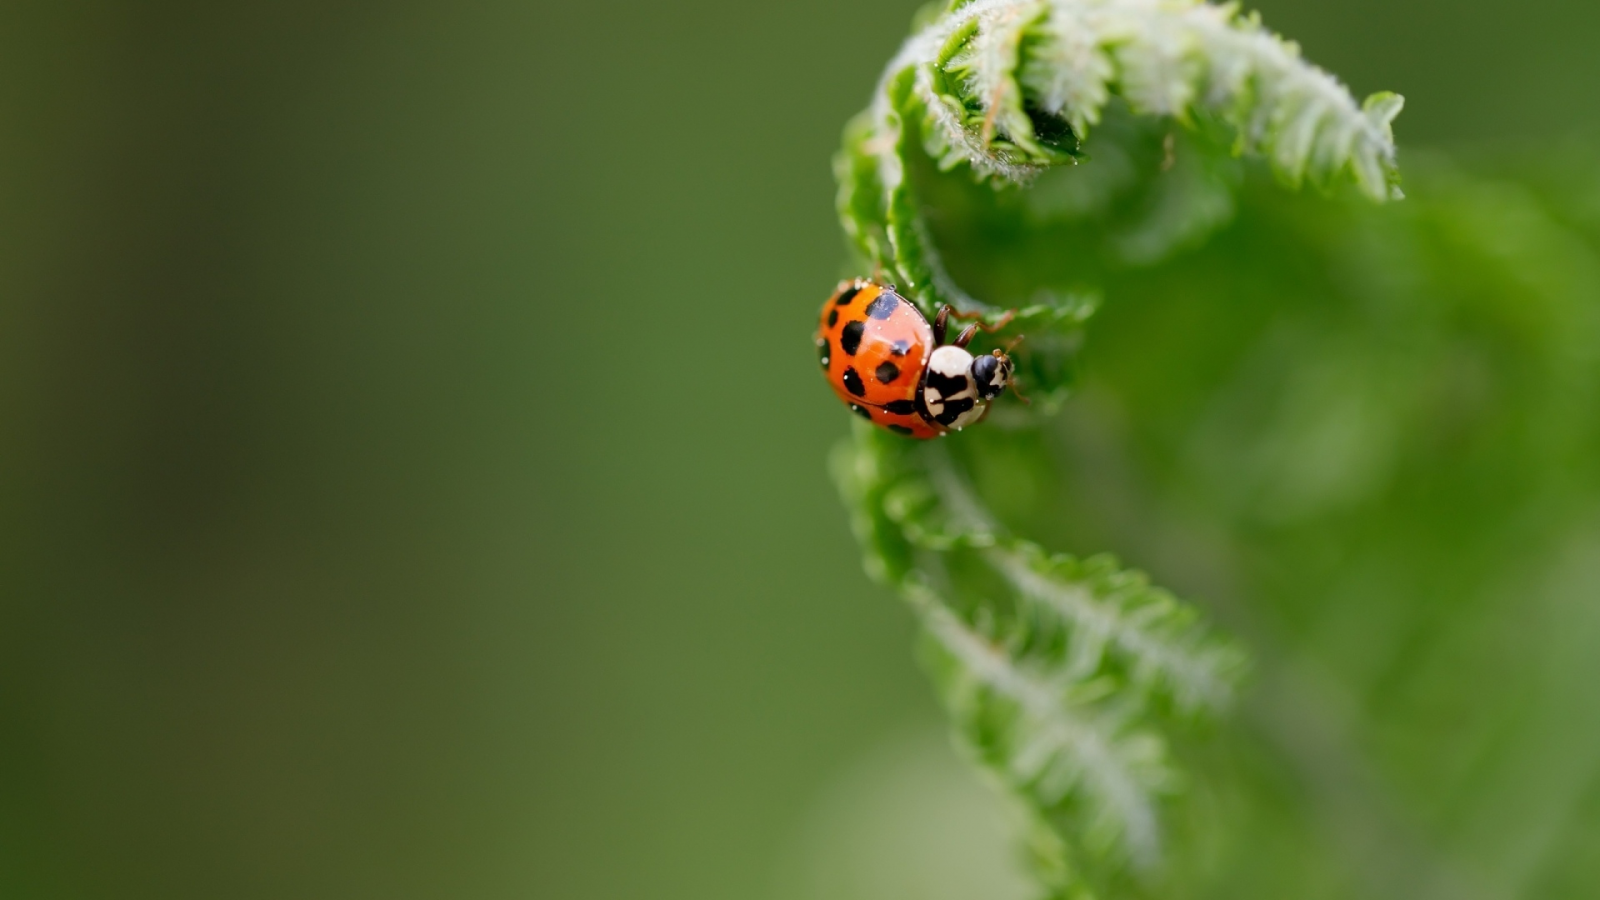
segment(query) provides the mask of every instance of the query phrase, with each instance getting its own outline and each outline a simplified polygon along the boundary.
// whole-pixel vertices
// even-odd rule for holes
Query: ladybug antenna
[[[1020,345],[1024,340],[1027,335],[1019,334],[1009,342],[1004,349],[1008,354],[1014,351],[1016,347]]]
[[[1031,399],[1024,395],[1019,386],[1016,380],[1013,379],[1010,384],[1011,389],[1018,399],[1022,401],[1026,405],[1031,406]]]

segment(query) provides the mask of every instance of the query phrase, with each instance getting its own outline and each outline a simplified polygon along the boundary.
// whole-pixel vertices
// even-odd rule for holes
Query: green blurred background
[[[0,6],[0,895],[8,897],[789,897],[807,862],[862,816],[831,810],[861,782],[940,804],[917,784],[949,784],[939,713],[909,655],[911,625],[895,599],[867,583],[823,462],[848,420],[816,376],[808,337],[814,308],[843,269],[828,157],[914,13],[910,3],[107,4],[11,3]],[[1600,127],[1600,11],[1576,2],[1266,0],[1265,19],[1354,87],[1406,93],[1401,146],[1549,140]],[[932,773],[901,788],[882,760],[912,759]]]

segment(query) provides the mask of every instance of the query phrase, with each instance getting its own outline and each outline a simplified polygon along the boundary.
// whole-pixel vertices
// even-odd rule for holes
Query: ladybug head
[[[980,396],[983,400],[991,400],[1005,390],[1011,384],[1014,371],[1014,363],[1004,351],[997,349],[989,355],[976,356],[970,369]]]

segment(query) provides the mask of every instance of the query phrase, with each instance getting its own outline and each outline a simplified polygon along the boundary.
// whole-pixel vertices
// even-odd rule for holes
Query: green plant
[[[1396,718],[1386,688],[1408,684],[1413,701],[1465,709],[1473,691],[1513,701],[1473,679],[1410,685],[1416,659],[1395,648],[1463,632],[1445,599],[1484,598],[1537,566],[1506,548],[1524,536],[1493,526],[1497,516],[1562,509],[1540,534],[1552,542],[1578,523],[1593,479],[1572,476],[1597,447],[1595,342],[1599,208],[1427,157],[1411,172],[1427,190],[1401,205],[1390,132],[1401,99],[1380,93],[1361,103],[1250,17],[1188,0],[973,0],[928,15],[887,68],[869,109],[849,125],[836,165],[841,220],[862,260],[930,312],[943,302],[987,315],[1019,308],[1009,334],[1026,334],[1018,373],[1033,407],[1007,401],[982,427],[924,446],[859,425],[831,461],[872,575],[898,588],[924,625],[926,657],[969,754],[1014,797],[1030,822],[1029,855],[1050,896],[1512,896],[1478,887],[1462,862],[1480,837],[1453,835],[1446,809],[1502,809],[1459,781],[1430,795],[1429,749],[1445,735]],[[1185,605],[1109,557],[1071,558],[1042,548],[1110,538],[1170,567],[1236,601],[1216,611],[1245,643],[1218,637]],[[1111,384],[1088,406],[1066,403],[1082,353],[1096,357]],[[1312,620],[1337,614],[1342,625],[1392,646],[1324,648]],[[1207,726],[1235,703],[1247,645],[1257,674],[1244,717]],[[1396,772],[1417,797],[1387,798],[1367,767]],[[1390,677],[1350,673],[1385,653]],[[1549,493],[1584,483],[1564,507]],[[1491,614],[1459,638],[1479,642]],[[1381,550],[1362,543],[1373,532],[1393,542]],[[1530,490],[1554,506],[1521,505]],[[1536,459],[1559,468],[1523,472]]]

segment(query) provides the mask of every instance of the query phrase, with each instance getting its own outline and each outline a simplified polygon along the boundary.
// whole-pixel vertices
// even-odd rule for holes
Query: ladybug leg
[[[992,332],[1000,330],[1006,327],[1016,315],[1016,309],[1008,309],[992,326],[981,321],[982,312],[962,312],[951,309],[951,316],[959,320],[978,320],[973,327],[977,327],[986,332]]]
[[[975,322],[962,331],[955,341],[955,346],[964,348],[979,331],[994,332],[1001,330],[1011,321],[1015,314],[1015,310],[1007,310],[1003,316],[994,324],[990,325],[980,321]],[[1005,348],[1008,353],[1024,339],[1025,335],[1018,335]],[[960,313],[955,314],[960,317]]]
[[[932,324],[933,335],[935,346],[940,346],[944,344],[948,326],[948,321],[954,311],[952,307],[947,304],[940,307]]]

